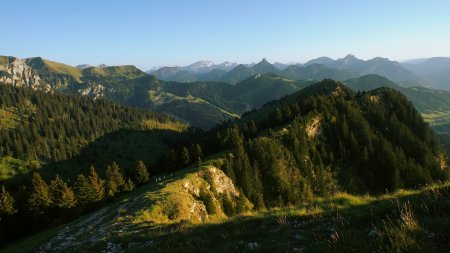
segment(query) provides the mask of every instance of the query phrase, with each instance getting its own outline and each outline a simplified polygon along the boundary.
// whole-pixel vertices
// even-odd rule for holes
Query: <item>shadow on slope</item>
[[[44,178],[50,179],[58,174],[63,178],[71,183],[81,173],[87,174],[91,166],[95,167],[97,171],[102,176],[107,166],[115,162],[125,171],[130,169],[137,165],[137,161],[141,160],[150,167],[150,173],[155,174],[160,173],[157,168],[152,168],[159,157],[167,151],[172,144],[187,138],[185,133],[172,130],[164,130],[160,129],[152,130],[134,130],[124,129],[107,134],[88,145],[80,151],[80,154],[74,157],[60,162],[45,164],[38,170]],[[13,188],[23,184],[28,184],[32,175],[26,174],[4,181],[5,185]]]

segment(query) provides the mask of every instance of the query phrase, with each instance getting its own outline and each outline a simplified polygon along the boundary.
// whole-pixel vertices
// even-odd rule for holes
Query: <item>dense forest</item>
[[[25,167],[36,169],[46,164],[64,161],[77,156],[87,147],[101,138],[124,130],[139,132],[157,130],[170,130],[177,131],[186,129],[185,125],[161,113],[121,106],[105,100],[95,100],[85,97],[65,95],[56,93],[52,94],[36,91],[26,88],[17,88],[6,85],[0,85],[0,154],[3,158],[0,173],[0,179],[13,178],[18,170],[7,170],[10,156],[27,163]]]

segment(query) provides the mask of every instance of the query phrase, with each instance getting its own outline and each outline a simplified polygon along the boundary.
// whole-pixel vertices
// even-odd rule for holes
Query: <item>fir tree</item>
[[[181,158],[180,156],[181,161],[180,161],[182,166],[186,166],[190,164],[191,164],[191,157],[190,157],[188,149],[185,147],[184,146],[181,152]]]
[[[71,208],[75,206],[76,202],[74,193],[70,187],[68,187],[67,183],[62,180],[58,174],[50,183],[49,189],[53,205],[60,208]]]
[[[123,187],[123,190],[126,192],[130,192],[134,190],[135,189],[135,185],[133,181],[132,182],[131,178],[128,178],[128,179],[125,183]]]
[[[195,161],[196,165],[199,166],[201,164],[203,156],[202,150],[199,144],[196,144],[192,146],[192,153],[191,151],[193,161]]]
[[[90,199],[95,202],[103,199],[105,195],[105,183],[98,175],[93,166],[91,166],[90,170],[90,174],[88,178],[89,179],[89,183],[92,188],[92,196]]]
[[[15,202],[13,198],[5,188],[4,186],[1,186],[0,195],[0,217],[5,216],[11,215],[15,213],[16,211],[14,207]],[[0,220],[1,222],[1,218]]]
[[[35,172],[34,171],[32,178],[32,186],[31,193],[28,200],[29,208],[30,210],[35,211],[39,213],[43,213],[43,211],[47,209],[52,203],[52,201],[47,183],[42,179],[39,173]]]
[[[125,183],[122,172],[119,166],[114,162],[112,165],[108,166],[107,170],[106,171],[106,179],[107,193],[108,197],[113,197],[119,193],[122,189]]]
[[[80,174],[77,178],[74,184],[74,192],[76,197],[77,203],[82,204],[90,203],[95,201],[95,197],[94,188],[90,185],[89,181],[84,175]]]
[[[139,160],[135,170],[133,174],[134,174],[134,181],[138,184],[142,184],[146,183],[149,179],[149,173],[143,161]]]

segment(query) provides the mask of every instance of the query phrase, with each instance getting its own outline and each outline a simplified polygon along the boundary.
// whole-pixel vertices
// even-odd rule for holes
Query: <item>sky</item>
[[[84,64],[97,65],[101,64],[114,65],[132,64],[144,70],[157,66],[183,66],[199,60],[210,60],[216,63],[227,61],[242,63],[259,62],[263,57],[272,62],[302,62],[322,56],[341,58],[348,54],[353,54],[362,59],[368,59],[379,56],[399,61],[432,56],[450,56],[450,0],[376,0],[312,0],[308,1],[258,0],[96,0],[0,0],[0,54],[22,58],[40,56],[47,59],[72,65]]]

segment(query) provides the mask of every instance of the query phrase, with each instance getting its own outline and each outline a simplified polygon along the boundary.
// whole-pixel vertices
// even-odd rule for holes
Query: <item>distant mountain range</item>
[[[423,79],[425,84],[434,88],[441,89],[450,90],[450,57],[434,57],[426,59],[421,59],[418,61],[409,61],[401,64],[403,67],[414,73],[419,76]]]
[[[203,81],[216,81],[225,82],[233,85],[254,75],[259,74],[273,73],[283,77],[296,80],[313,79],[318,80],[326,78],[331,78],[337,80],[344,80],[370,74],[375,74],[383,76],[404,86],[422,86],[450,90],[450,58],[441,57],[437,58],[423,59],[401,63],[384,58],[378,57],[365,61],[350,54],[342,58],[335,60],[328,57],[320,57],[309,61],[304,64],[287,64],[277,63],[271,64],[265,59],[256,64],[238,64],[234,63],[230,64],[225,67],[224,64],[216,65],[209,61],[200,61],[185,67],[164,67],[146,73],[154,75],[159,79],[166,81],[188,82]]]

